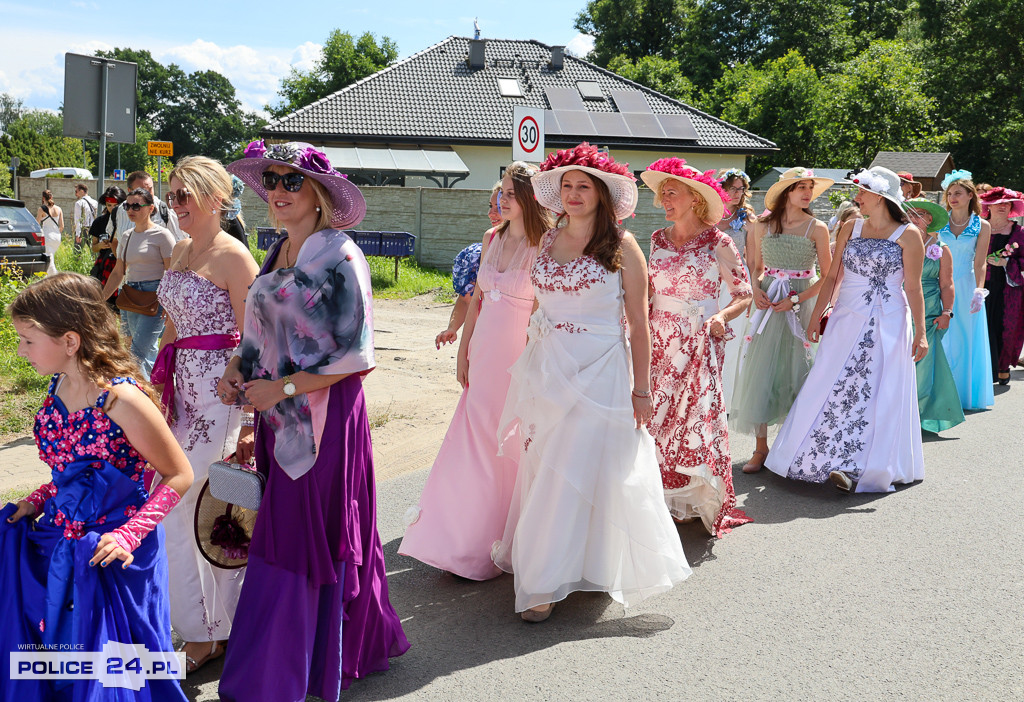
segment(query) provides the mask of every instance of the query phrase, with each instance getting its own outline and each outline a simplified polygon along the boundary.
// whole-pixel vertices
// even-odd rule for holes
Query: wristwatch
[[[284,376],[282,379],[284,382],[282,389],[285,395],[289,397],[293,397],[296,393],[296,387],[292,381],[290,376]]]
[[[942,314],[948,315],[949,318],[952,319],[954,315],[953,310],[951,309],[942,309]]]

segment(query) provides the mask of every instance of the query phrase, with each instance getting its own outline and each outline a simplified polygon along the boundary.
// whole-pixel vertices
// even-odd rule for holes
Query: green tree
[[[935,99],[924,94],[925,72],[915,61],[915,55],[905,43],[898,41],[875,41],[863,52],[841,65],[837,71],[824,77],[814,120],[818,126],[820,149],[815,165],[826,167],[867,166],[879,151],[943,151],[958,140],[959,133],[946,126]]]
[[[681,28],[681,16],[675,0],[590,0],[583,11],[579,13],[575,21],[575,27],[578,31],[594,36],[595,42],[594,48],[587,58],[598,65],[607,67],[615,57],[622,56],[631,61],[654,56],[670,59],[673,55],[673,37]]]
[[[731,123],[775,142],[780,149],[780,153],[765,157],[755,157],[747,164],[751,173],[758,173],[774,166],[814,166],[819,150],[819,143],[815,113],[822,89],[821,80],[814,69],[805,62],[799,52],[792,50],[779,59],[768,61],[760,68],[747,62],[726,70],[722,78],[716,82],[706,99],[706,109]]]
[[[333,93],[392,64],[398,58],[398,48],[394,41],[385,35],[378,44],[373,33],[366,32],[356,40],[350,33],[334,29],[328,37],[324,45],[321,57],[314,68],[307,72],[292,68],[290,75],[283,79],[278,93],[282,100],[275,105],[267,105],[265,109],[275,117],[280,118]]]
[[[23,101],[7,93],[0,93],[0,132],[5,132],[8,126],[21,117],[25,110]]]
[[[8,164],[11,158],[16,157],[20,159],[17,175],[28,176],[31,171],[44,168],[73,166],[77,167],[83,165],[83,152],[81,140],[63,136],[63,120],[58,114],[41,110],[26,110],[20,118],[9,124],[0,140],[0,163]],[[83,166],[91,169],[94,165],[87,155]]]
[[[686,103],[693,104],[695,99],[695,89],[693,83],[684,75],[679,62],[674,59],[666,59],[656,56],[647,56],[633,61],[622,54],[612,59],[607,68],[623,77]]]

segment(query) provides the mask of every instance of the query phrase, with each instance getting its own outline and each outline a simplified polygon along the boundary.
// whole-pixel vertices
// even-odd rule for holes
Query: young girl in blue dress
[[[169,578],[160,522],[193,482],[190,464],[166,425],[152,391],[118,336],[116,321],[105,304],[97,280],[75,273],[61,273],[31,284],[17,296],[9,311],[19,338],[18,353],[42,374],[53,375],[48,394],[36,417],[34,431],[41,458],[52,470],[52,480],[0,513],[0,645],[8,660],[12,652],[27,650],[101,652],[109,641],[146,646],[149,652],[172,652],[167,585]],[[98,680],[25,680],[0,678],[0,700],[186,700],[176,679],[148,679],[139,691],[105,685]],[[148,463],[158,472],[155,488],[148,492],[142,479]]]

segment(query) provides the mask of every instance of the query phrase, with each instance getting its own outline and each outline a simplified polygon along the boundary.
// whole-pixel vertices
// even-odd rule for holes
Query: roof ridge
[[[454,39],[463,38],[450,35],[440,41],[421,50],[384,68],[345,86],[338,90],[302,107],[267,124],[265,129],[278,124],[287,118],[292,118],[325,101],[340,95],[362,84],[389,72],[436,48]]]

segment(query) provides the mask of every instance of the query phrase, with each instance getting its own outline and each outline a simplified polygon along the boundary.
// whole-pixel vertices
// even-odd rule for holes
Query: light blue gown
[[[953,272],[955,292],[954,316],[942,341],[964,410],[983,409],[994,405],[993,376],[986,314],[984,309],[974,314],[970,313],[970,305],[974,290],[977,286],[974,270],[974,261],[977,242],[981,229],[981,218],[973,213],[967,226],[959,236],[953,236],[948,224],[938,232],[939,240],[950,248],[953,260]]]

